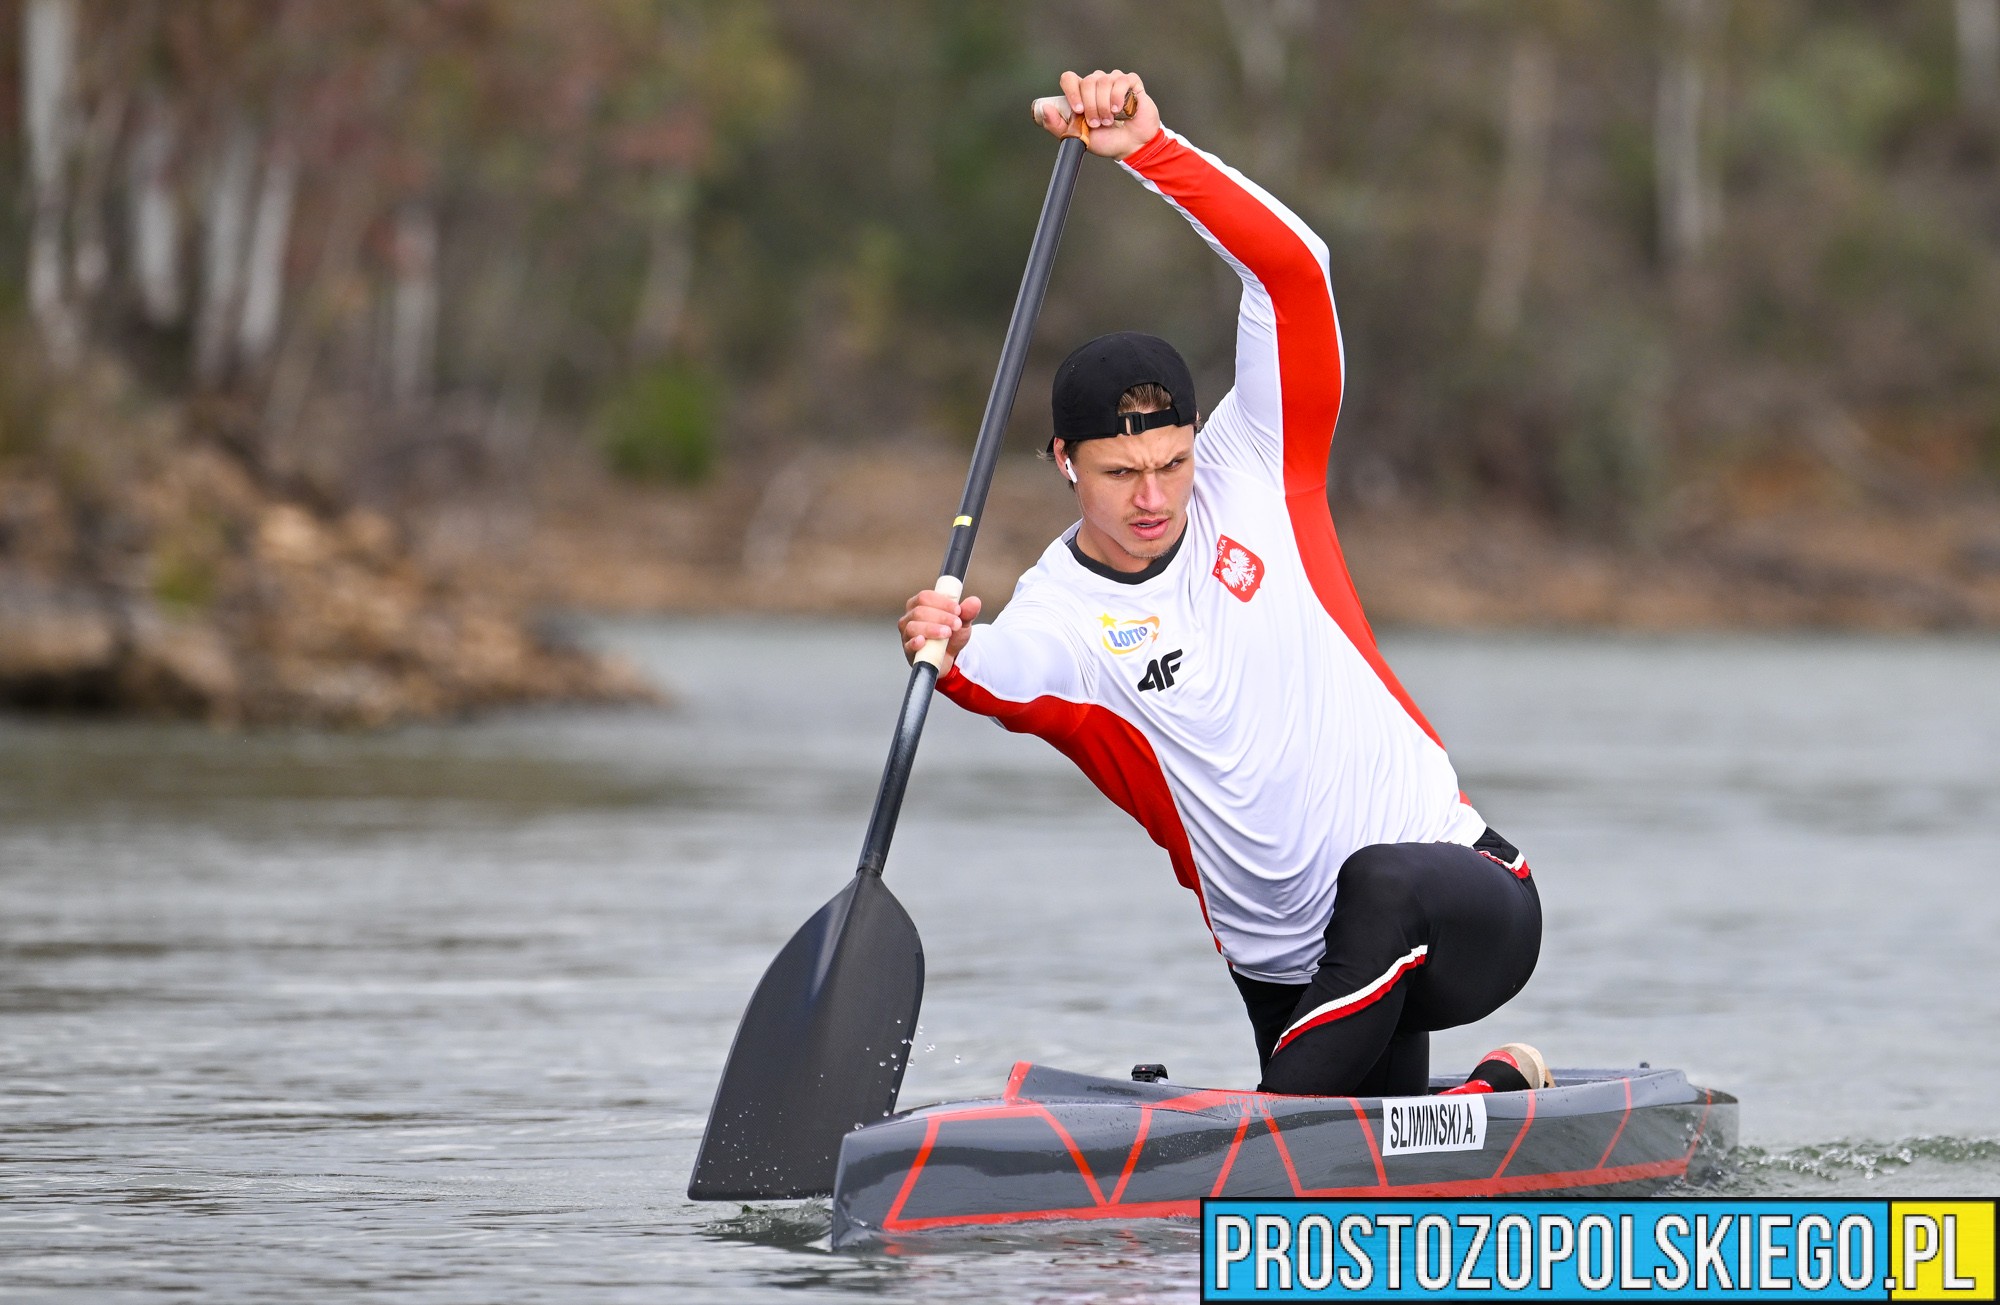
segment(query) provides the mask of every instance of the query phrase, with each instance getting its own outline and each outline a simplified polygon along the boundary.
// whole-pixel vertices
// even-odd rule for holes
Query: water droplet
[[[953,1063],[956,1064],[962,1063],[962,1055],[957,1055],[955,1054],[953,1058]]]
[[[924,1051],[927,1053],[935,1051],[938,1045],[935,1042],[925,1044]]]

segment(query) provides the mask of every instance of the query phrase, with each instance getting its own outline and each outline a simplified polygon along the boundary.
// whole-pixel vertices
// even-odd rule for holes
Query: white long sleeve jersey
[[[1485,824],[1465,801],[1443,746],[1380,655],[1344,563],[1326,500],[1326,466],[1342,393],[1343,351],[1327,271],[1327,247],[1293,213],[1232,169],[1165,130],[1124,165],[1177,209],[1242,278],[1234,389],[1217,404],[1197,437],[1194,484],[1184,536],[1170,558],[1131,576],[1087,566],[1070,549],[1075,527],[1050,545],[993,624],[977,627],[939,689],[956,704],[1054,744],[1168,852],[1180,882],[1196,893],[1220,953],[1242,975],[1271,982],[1307,983],[1320,959],[1343,861],[1363,845],[1413,841],[1475,842]]]

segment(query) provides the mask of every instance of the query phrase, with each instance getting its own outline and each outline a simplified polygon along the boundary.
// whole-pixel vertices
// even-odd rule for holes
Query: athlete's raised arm
[[[1235,388],[1212,413],[1203,443],[1208,460],[1259,464],[1281,480],[1286,493],[1323,490],[1328,455],[1342,395],[1343,352],[1327,269],[1328,247],[1295,214],[1237,171],[1160,126],[1159,111],[1136,74],[1113,71],[1081,78],[1065,73],[1062,89],[1091,126],[1090,150],[1120,162],[1182,212],[1203,238],[1233,267],[1245,285],[1238,319]],[[1128,122],[1113,123],[1111,111],[1129,90],[1138,95],[1137,110]],[[1044,125],[1055,131],[1061,126],[1045,113]]]

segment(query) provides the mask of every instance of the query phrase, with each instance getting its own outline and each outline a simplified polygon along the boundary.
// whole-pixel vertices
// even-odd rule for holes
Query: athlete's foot
[[[1475,1067],[1464,1084],[1447,1090],[1445,1094],[1476,1094],[1500,1091],[1516,1091],[1554,1086],[1553,1079],[1544,1059],[1537,1049],[1526,1043],[1510,1043],[1486,1054]]]

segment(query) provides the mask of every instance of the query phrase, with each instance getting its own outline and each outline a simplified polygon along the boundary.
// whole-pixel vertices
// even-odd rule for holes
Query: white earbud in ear
[[[1073,484],[1078,483],[1078,476],[1074,469],[1073,459],[1065,458],[1063,464],[1063,468],[1068,479]]]

